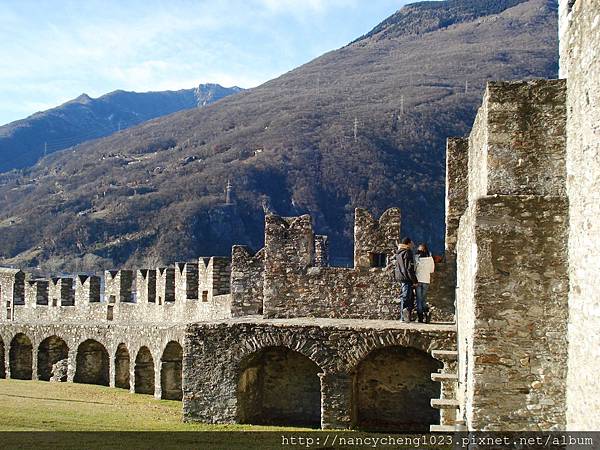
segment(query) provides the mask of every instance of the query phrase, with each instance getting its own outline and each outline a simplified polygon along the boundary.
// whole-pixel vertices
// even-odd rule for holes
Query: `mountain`
[[[470,130],[486,81],[557,76],[557,6],[554,0],[453,0],[444,2],[424,2],[406,6],[363,37],[260,86],[226,98],[207,107],[182,111],[56,154],[21,175],[0,176],[0,264],[42,265],[48,270],[82,270],[101,267],[153,265],[205,255],[230,253],[232,243],[245,243],[256,249],[262,246],[264,211],[272,211],[282,215],[313,214],[316,232],[330,235],[330,252],[337,257],[348,257],[352,254],[353,208],[362,206],[378,214],[396,204],[403,209],[403,232],[416,240],[427,240],[437,253],[443,249],[445,145],[446,136],[465,135]],[[233,188],[231,204],[225,204],[225,188],[229,180]]]
[[[0,127],[0,172],[32,166],[46,153],[52,153],[94,139],[100,138],[141,123],[148,120],[183,110],[208,105],[226,96],[241,91],[239,87],[225,88],[217,84],[201,84],[197,88],[173,91],[138,93],[118,90],[94,99],[84,94],[55,108],[34,114],[25,119],[16,121]]]

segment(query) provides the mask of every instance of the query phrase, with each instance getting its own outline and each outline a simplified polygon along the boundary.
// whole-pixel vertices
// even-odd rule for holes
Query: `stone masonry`
[[[352,389],[359,375],[361,362],[376,350],[390,350],[398,347],[414,349],[436,368],[443,366],[427,355],[434,349],[453,348],[455,333],[453,325],[422,325],[418,327],[393,321],[321,319],[263,319],[251,317],[221,322],[199,323],[188,327],[186,334],[184,369],[186,381],[184,391],[184,417],[188,420],[216,423],[242,422],[249,409],[262,416],[263,421],[257,423],[276,424],[280,414],[289,415],[287,423],[310,425],[316,413],[317,425],[327,428],[346,428],[360,424],[360,409],[369,405],[368,401],[359,402],[360,393]],[[300,355],[315,371],[307,371],[306,376],[292,375],[277,382],[272,373],[268,379],[260,379],[264,370],[267,374],[271,365],[277,362],[279,371],[288,370],[281,363],[288,349]],[[393,396],[394,389],[401,389],[415,367],[402,372],[404,379],[393,381],[397,386],[385,385],[385,379],[399,369],[393,364],[377,365],[377,374],[371,374],[371,383],[384,390],[380,399],[369,397],[369,401],[385,402],[385,396]],[[425,396],[424,409],[431,410],[428,399],[439,394],[439,387],[429,381],[430,366],[418,374],[419,383],[412,394],[418,395],[420,389],[434,389]],[[408,400],[405,390],[390,407],[397,416],[414,402]],[[255,358],[265,349],[271,352],[271,363],[257,365]],[[307,390],[294,390],[298,383],[309,389],[311,379],[317,386],[317,396],[313,399]],[[271,383],[272,392],[264,388],[263,383]],[[424,412],[413,410],[412,414],[420,415]],[[299,365],[295,370],[303,370]]]
[[[566,150],[567,188],[569,199],[569,276],[570,280],[568,337],[569,341],[569,352],[567,386],[567,429],[600,430],[600,396],[598,392],[598,375],[600,368],[600,277],[600,186],[600,0],[580,0],[574,1],[560,0],[560,76],[567,79],[567,146]]]
[[[538,430],[561,429],[565,427],[566,330],[568,285],[566,248],[568,211],[565,185],[565,82],[557,80],[540,80],[526,82],[490,83],[469,139],[468,157],[460,160],[469,167],[468,206],[461,220],[458,235],[458,265],[459,399],[464,402],[462,414],[469,429],[496,430]]]
[[[464,140],[449,141],[448,152],[454,164],[448,164],[447,205],[454,203],[456,212],[447,216],[448,234],[461,214],[457,248],[458,408],[469,430],[597,430],[600,426],[600,394],[597,381],[600,342],[597,330],[600,323],[598,260],[600,236],[599,218],[600,131],[600,3],[596,0],[561,0],[559,13],[560,59],[560,80],[490,84],[469,138],[467,159],[458,156],[457,149],[465,145]],[[456,182],[453,174],[468,173],[469,182],[466,189]],[[447,234],[447,249],[453,245]]]

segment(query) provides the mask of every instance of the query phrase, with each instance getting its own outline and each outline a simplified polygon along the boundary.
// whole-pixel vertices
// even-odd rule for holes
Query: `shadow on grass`
[[[112,403],[83,400],[69,399],[52,398],[42,397],[29,396],[23,395],[5,394],[0,393],[0,396],[18,398],[38,400],[54,401],[72,403],[74,402],[92,404],[109,405]]]

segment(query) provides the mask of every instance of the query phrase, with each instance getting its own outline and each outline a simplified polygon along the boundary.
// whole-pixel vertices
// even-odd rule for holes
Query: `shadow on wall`
[[[5,349],[4,342],[0,337],[0,379],[2,379],[6,378],[5,365]]]
[[[115,387],[130,390],[130,355],[128,349],[124,343],[120,343],[117,348],[114,361],[115,367]]]
[[[183,350],[179,342],[171,341],[166,346],[161,359],[161,398],[171,400],[182,400],[182,366]]]
[[[429,400],[440,397],[440,383],[431,380],[431,375],[444,365],[423,351],[405,347],[386,347],[371,352],[358,366],[353,378],[352,422],[354,428],[371,431],[398,431],[429,432],[429,425],[440,423],[439,411],[431,407]]]
[[[15,335],[10,344],[9,359],[10,375],[12,379],[31,380],[32,376],[33,350],[31,341],[25,334],[21,333]]]
[[[76,370],[74,380],[75,383],[92,384],[109,386],[109,356],[105,347],[97,341],[89,339],[79,345],[76,358]]]
[[[140,348],[136,357],[135,363],[134,374],[135,377],[134,382],[135,393],[154,395],[155,389],[154,360],[149,349],[145,346]]]
[[[318,374],[322,372],[319,366],[302,354],[284,347],[269,347],[254,353],[245,358],[241,364],[241,373],[238,380],[238,413],[237,422],[242,423],[260,425],[277,425],[310,427],[319,428],[321,420],[321,406],[320,379]]]
[[[53,375],[53,366],[60,361],[67,359],[68,357],[69,348],[64,340],[57,336],[53,335],[43,340],[38,347],[37,361],[38,361],[37,369],[38,373],[38,379],[42,381],[50,381]],[[67,382],[67,372],[62,373],[59,381],[63,382]]]

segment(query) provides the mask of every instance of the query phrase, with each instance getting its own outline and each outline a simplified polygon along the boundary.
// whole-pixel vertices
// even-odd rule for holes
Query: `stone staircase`
[[[431,406],[440,410],[440,425],[430,425],[430,432],[444,432],[467,431],[464,421],[457,418],[457,413],[460,407],[460,403],[456,398],[458,380],[457,371],[457,359],[458,355],[457,351],[449,350],[432,350],[431,356],[443,362],[444,366],[438,372],[430,374],[433,381],[442,383],[441,399],[431,399]]]

